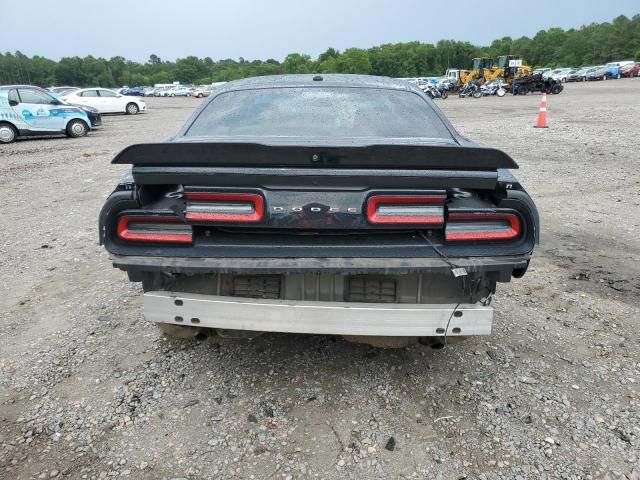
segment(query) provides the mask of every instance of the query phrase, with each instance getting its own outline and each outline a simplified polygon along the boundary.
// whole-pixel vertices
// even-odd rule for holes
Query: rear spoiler
[[[377,168],[414,169],[479,170],[517,169],[518,165],[510,156],[497,149],[451,145],[399,145],[389,144],[381,145],[325,147],[281,145],[268,145],[252,143],[198,142],[191,143],[179,142],[136,144],[123,149],[113,160],[112,164],[130,164],[138,166],[214,166],[237,167],[286,167]]]

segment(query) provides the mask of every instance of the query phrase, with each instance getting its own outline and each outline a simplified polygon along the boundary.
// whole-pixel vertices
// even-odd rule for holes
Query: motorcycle
[[[477,82],[470,82],[465,84],[459,92],[459,97],[462,98],[469,97],[478,98],[482,97],[482,92],[480,87]]]
[[[449,92],[449,84],[447,83],[441,83],[443,84],[438,84],[436,88],[440,93],[442,99],[444,99],[448,98]]]
[[[506,93],[506,89],[504,88],[504,84],[500,81],[491,81],[481,86],[481,92],[483,96],[495,95],[499,97],[503,97]]]
[[[439,98],[444,99],[448,98],[448,91],[445,87],[437,86],[430,84],[426,84],[420,87],[431,99]]]

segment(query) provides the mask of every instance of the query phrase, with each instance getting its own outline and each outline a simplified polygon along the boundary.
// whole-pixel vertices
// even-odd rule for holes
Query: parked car
[[[118,113],[135,114],[146,111],[146,103],[141,99],[137,97],[127,97],[108,89],[100,88],[90,88],[78,90],[61,98],[65,101],[76,104],[90,106],[96,109],[101,113]]]
[[[62,94],[62,93],[80,89],[80,87],[66,86],[62,86],[58,87],[51,87],[47,89],[50,93],[58,95]]]
[[[605,66],[607,70],[607,74],[609,78],[620,78],[620,74],[619,69],[620,65],[619,62],[611,62],[605,65]]]
[[[57,98],[59,98],[63,96],[71,93],[81,89],[78,87],[61,87],[53,90],[49,90],[52,95]]]
[[[213,87],[208,85],[204,85],[198,87],[194,89],[192,93],[194,97],[198,98],[207,97],[210,95],[213,90]]]
[[[583,67],[578,69],[573,70],[567,74],[566,82],[582,82],[587,80],[586,76],[588,71],[593,67]]]
[[[97,128],[102,126],[102,120],[100,112],[96,109],[92,107],[78,104],[74,104],[69,102],[66,102],[61,98],[65,95],[75,91],[80,90],[80,88],[76,87],[56,87],[56,91],[54,92],[48,89],[50,94],[64,104],[80,108],[82,110],[86,113],[89,118],[90,122],[90,126],[93,128]]]
[[[57,135],[64,134],[70,137],[84,137],[92,127],[92,123],[87,112],[80,108],[69,105],[58,99],[42,88],[28,85],[14,85],[10,86],[0,86],[0,143],[10,143],[23,136]]]
[[[152,87],[148,87],[144,89],[143,94],[144,97],[149,97],[154,96],[156,89],[157,88]]]
[[[548,70],[543,72],[542,74],[542,78],[546,80],[546,79],[550,78],[555,74],[559,73],[564,69],[560,68],[556,68],[558,69]]]
[[[168,96],[172,97],[179,96],[184,96],[188,97],[192,96],[193,92],[194,91],[190,88],[185,86],[178,86],[168,89],[164,96]]]
[[[619,61],[617,62],[611,62],[606,65],[607,70],[609,78],[621,78],[621,74],[620,69],[625,66],[629,65],[633,65],[635,63],[632,61]]]
[[[640,76],[640,63],[629,63],[631,64],[626,64],[620,67],[619,72],[622,77],[628,78],[636,76]]]
[[[571,68],[562,68],[554,71],[555,73],[552,74],[551,77],[553,79],[560,82],[565,83],[567,80],[569,73],[575,69]]]
[[[538,68],[534,70],[533,70],[532,74],[543,74],[552,70],[549,68]]]
[[[94,108],[89,106],[76,104],[65,102],[59,98],[57,99],[63,103],[63,104],[78,108],[85,112],[89,118],[91,130],[96,129],[102,127],[102,118],[101,114],[98,110]]]
[[[160,87],[156,89],[155,88],[154,96],[158,97],[167,96],[167,92],[173,88],[173,86],[169,87]]]
[[[131,145],[115,156],[113,163],[134,166],[106,201],[99,218],[99,237],[115,267],[127,271],[130,280],[143,283],[145,316],[168,333],[186,337],[215,332],[222,336],[253,336],[266,331],[340,335],[367,343],[400,346],[425,336],[441,344],[451,337],[490,334],[493,320],[491,298],[497,283],[524,276],[539,236],[538,214],[531,198],[508,169],[517,168],[515,161],[501,150],[480,147],[458,134],[440,110],[417,86],[384,77],[322,74],[256,77],[227,83],[202,103],[174,138],[166,142]]]
[[[141,87],[135,87],[131,88],[128,88],[123,90],[120,94],[126,96],[136,96],[140,97],[144,96],[144,89]]]
[[[607,80],[609,77],[609,71],[606,65],[599,66],[593,67],[587,71],[586,77],[588,81],[599,80]]]

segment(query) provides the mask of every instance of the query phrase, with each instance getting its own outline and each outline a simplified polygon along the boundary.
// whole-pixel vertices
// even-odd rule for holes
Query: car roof
[[[89,87],[85,88],[79,88],[69,93],[75,94],[86,91],[91,90],[107,90],[115,93],[117,92],[113,89],[108,88],[104,87]]]
[[[42,90],[46,90],[43,88],[38,86],[30,85],[0,85],[0,90],[5,90],[19,88],[32,88]]]
[[[418,87],[411,84],[405,80],[395,79],[387,77],[364,75],[338,74],[293,74],[289,75],[276,75],[252,77],[228,82],[216,89],[220,94],[229,91],[268,88],[291,87],[339,87],[362,88],[377,88],[410,91],[420,91]]]

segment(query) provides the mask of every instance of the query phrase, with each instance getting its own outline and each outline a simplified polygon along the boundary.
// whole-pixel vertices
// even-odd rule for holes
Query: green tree
[[[198,79],[207,74],[207,68],[203,61],[194,56],[189,56],[185,58],[177,60],[175,71],[177,80],[183,83],[193,83]]]
[[[309,55],[302,54],[296,53],[290,53],[285,59],[283,63],[284,71],[286,73],[310,73],[312,65],[311,60]]]
[[[364,74],[369,74],[372,68],[368,53],[367,51],[355,48],[349,48],[341,55],[337,59],[336,63],[337,71],[341,73]]]
[[[169,73],[165,71],[161,71],[151,75],[149,83],[152,85],[159,84],[167,84],[172,82],[172,78]]]

